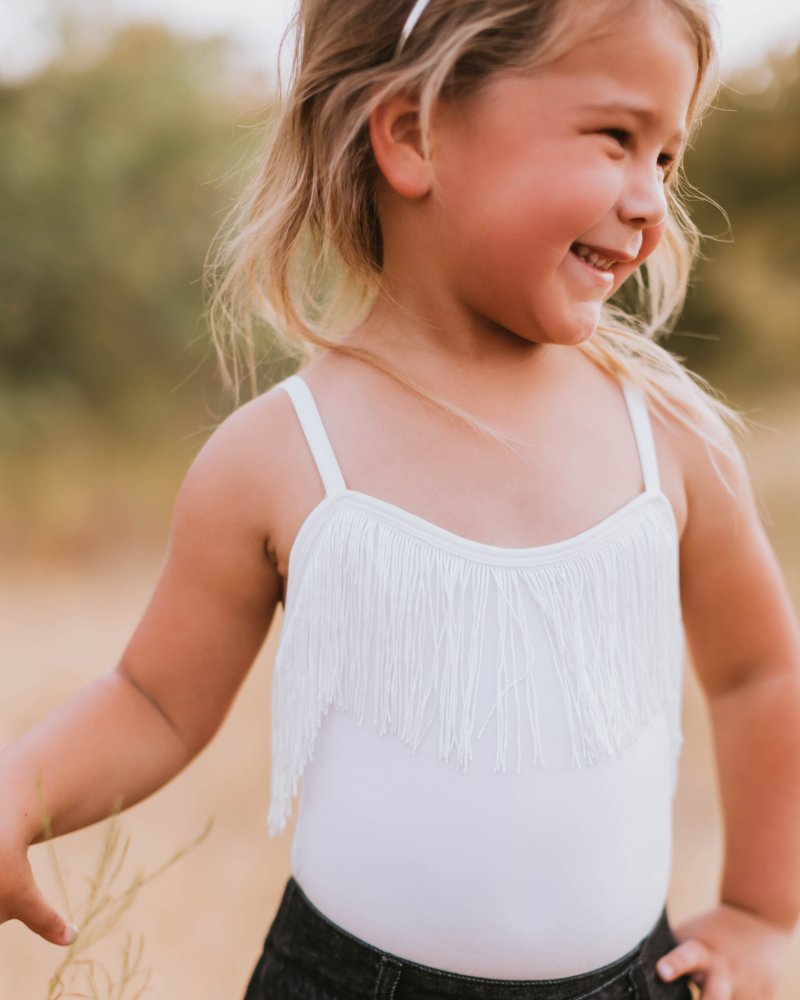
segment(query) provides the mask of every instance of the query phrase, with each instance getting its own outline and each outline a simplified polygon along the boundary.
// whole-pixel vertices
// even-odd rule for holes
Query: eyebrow
[[[653,125],[658,117],[648,109],[620,103],[608,103],[606,104],[592,104],[582,106],[580,110],[616,114],[627,114],[641,121],[646,125]],[[688,138],[688,132],[684,129],[680,129],[670,139],[684,145]]]

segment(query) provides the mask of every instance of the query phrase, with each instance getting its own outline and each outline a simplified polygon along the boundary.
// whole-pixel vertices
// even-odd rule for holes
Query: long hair
[[[256,326],[265,323],[304,364],[326,350],[358,357],[380,368],[429,402],[461,417],[476,429],[506,443],[514,441],[427,390],[368,349],[342,343],[340,338],[366,313],[379,288],[383,259],[383,242],[375,195],[376,166],[367,125],[373,109],[395,93],[418,94],[424,152],[436,100],[470,96],[496,73],[540,68],[567,52],[587,19],[574,0],[432,0],[398,58],[394,52],[413,0],[302,0],[288,31],[294,31],[295,42],[289,92],[283,97],[257,173],[222,227],[205,273],[212,293],[208,315],[225,382],[237,393],[247,375],[255,392]],[[648,401],[730,454],[733,429],[743,430],[745,420],[698,375],[687,370],[657,339],[673,327],[682,309],[700,237],[680,199],[686,185],[679,166],[667,178],[668,227],[658,249],[625,285],[625,304],[606,302],[596,334],[577,346],[600,367],[641,387]],[[633,2],[665,5],[683,24],[696,47],[698,75],[690,116],[695,128],[719,87],[713,16],[706,0],[607,0],[600,12],[622,16]]]

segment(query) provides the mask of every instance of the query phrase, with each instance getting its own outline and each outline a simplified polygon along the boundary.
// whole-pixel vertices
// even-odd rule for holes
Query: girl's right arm
[[[48,817],[54,834],[66,833],[108,817],[118,805],[130,806],[163,786],[195,757],[219,728],[267,633],[281,590],[281,577],[267,553],[269,507],[278,492],[269,474],[269,442],[282,439],[277,425],[285,411],[277,393],[263,396],[239,410],[218,429],[196,458],[182,486],[174,512],[166,561],[151,602],[115,670],[91,684],[0,754],[0,922],[16,918],[52,943],[68,944],[74,933],[38,892],[27,861],[27,847],[43,837],[43,819]]]

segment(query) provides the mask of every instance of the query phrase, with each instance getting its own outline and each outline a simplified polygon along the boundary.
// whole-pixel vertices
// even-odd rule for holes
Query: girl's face
[[[578,42],[567,55],[535,74],[495,76],[467,105],[441,106],[434,121],[432,152],[435,181],[428,209],[434,214],[432,232],[441,236],[435,251],[442,276],[468,311],[536,343],[576,344],[590,337],[598,325],[602,304],[657,247],[665,228],[667,208],[664,185],[672,163],[681,156],[698,70],[694,45],[686,29],[661,3],[636,3],[601,36]]]

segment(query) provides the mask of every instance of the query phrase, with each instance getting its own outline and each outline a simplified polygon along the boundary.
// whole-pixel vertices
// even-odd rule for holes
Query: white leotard
[[[271,834],[284,828],[302,774],[303,789],[292,851],[292,873],[313,903],[335,923],[369,943],[406,959],[463,974],[505,979],[559,978],[597,968],[627,953],[650,931],[666,901],[671,862],[671,810],[679,752],[683,641],[678,579],[678,535],[671,504],[661,489],[649,415],[639,389],[622,384],[640,456],[645,489],[610,517],[572,538],[534,548],[503,548],[466,539],[380,499],[347,489],[308,384],[297,374],[279,384],[290,395],[327,493],[297,534],[290,557],[285,613],[274,671]]]

